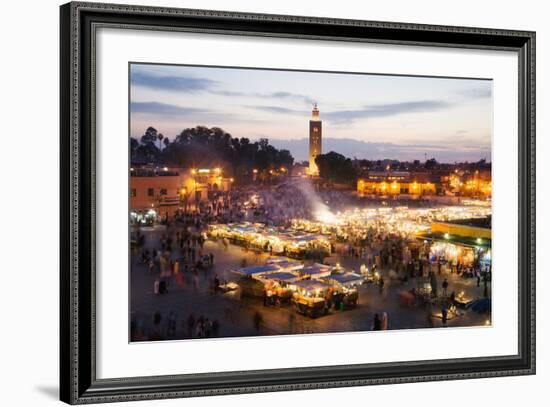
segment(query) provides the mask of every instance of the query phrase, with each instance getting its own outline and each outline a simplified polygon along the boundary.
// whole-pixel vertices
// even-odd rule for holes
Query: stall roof
[[[285,261],[289,261],[287,260],[289,259],[283,256],[272,256],[274,257],[270,257],[267,261],[268,264],[274,264]]]
[[[317,240],[326,239],[325,237],[317,235],[302,235],[298,236],[294,236],[293,235],[292,240],[300,242],[300,241],[304,242],[313,241]]]
[[[247,276],[252,276],[257,274],[261,274],[272,273],[277,271],[281,269],[277,266],[273,264],[267,264],[269,265],[256,266],[252,266],[239,269],[235,271],[236,273]]]
[[[328,279],[335,281],[338,283],[343,285],[357,282],[363,280],[362,276],[358,274],[350,272],[346,273],[340,274],[333,274],[328,277]]]
[[[265,280],[271,280],[283,282],[292,283],[298,281],[300,277],[295,274],[288,272],[273,272],[264,275],[260,275],[259,274],[258,279]]]
[[[316,263],[316,264],[302,268],[300,271],[301,274],[310,276],[313,278],[319,278],[329,276],[331,273],[330,266],[323,265]]]
[[[303,268],[303,264],[297,261],[289,260],[285,260],[275,263],[275,264],[282,269],[289,270],[298,270]]]

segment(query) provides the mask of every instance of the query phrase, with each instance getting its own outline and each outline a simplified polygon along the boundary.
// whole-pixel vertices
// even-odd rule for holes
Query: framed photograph
[[[535,374],[535,33],[519,31],[88,3],[61,5],[61,302],[61,400],[72,404],[181,397]]]

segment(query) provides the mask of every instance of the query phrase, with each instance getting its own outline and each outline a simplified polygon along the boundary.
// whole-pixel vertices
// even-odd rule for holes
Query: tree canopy
[[[294,159],[289,151],[284,149],[279,150],[269,144],[268,139],[261,139],[252,143],[248,138],[237,138],[217,127],[196,126],[198,127],[184,129],[173,140],[169,140],[151,126],[146,130],[139,142],[133,137],[130,141],[131,157],[133,162],[150,163],[170,166],[191,167],[222,167],[230,172],[236,178],[250,177],[253,169],[263,171],[284,167],[289,168],[294,164]]]
[[[328,153],[319,155],[314,159],[318,167],[320,177],[332,182],[350,184],[355,184],[357,177],[357,171],[353,164],[352,160],[344,156],[333,151]]]

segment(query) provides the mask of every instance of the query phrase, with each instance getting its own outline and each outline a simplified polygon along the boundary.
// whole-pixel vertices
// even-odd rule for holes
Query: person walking
[[[167,324],[167,336],[172,337],[176,335],[177,314],[171,310],[169,313]]]
[[[259,332],[263,321],[263,317],[261,315],[258,311],[256,311],[253,317],[253,323],[255,328],[257,332]]]
[[[381,330],[382,326],[381,324],[381,320],[378,313],[375,313],[373,323],[372,330],[377,331]]]
[[[448,284],[447,278],[445,278],[442,284],[443,294],[446,298],[447,295],[447,291],[449,283]]]
[[[385,312],[384,311],[382,316],[381,323],[381,330],[388,330],[388,314]]]
[[[163,340],[164,338],[161,325],[162,317],[159,311],[156,311],[153,315],[153,330],[150,339],[153,340]]]
[[[443,304],[442,307],[441,311],[442,315],[442,322],[443,326],[447,326],[448,310],[445,304]]]
[[[193,313],[191,313],[187,319],[187,333],[189,338],[193,337],[193,330],[195,323],[195,317]]]

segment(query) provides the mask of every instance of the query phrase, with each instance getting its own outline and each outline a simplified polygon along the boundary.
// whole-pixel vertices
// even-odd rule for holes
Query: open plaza
[[[358,331],[484,326],[491,325],[491,187],[490,165],[483,160],[476,163],[438,164],[435,159],[411,162],[350,160],[334,152],[323,154],[322,120],[316,103],[310,120],[308,161],[295,163],[288,150],[276,150],[265,138],[252,144],[246,139],[233,139],[218,128],[199,127],[183,131],[173,143],[166,143],[162,150],[155,145],[163,136],[150,127],[135,148],[135,157],[130,169],[130,341],[143,341]],[[207,167],[146,164],[154,152],[159,160],[193,163],[201,156],[216,163]],[[219,150],[205,152],[208,143]],[[222,152],[228,152],[224,161],[218,161]]]
[[[296,218],[277,225],[265,218],[266,204],[274,193],[273,188],[253,191],[255,207],[248,207],[252,196],[240,192],[238,204],[234,199],[229,205],[206,204],[198,211],[177,211],[172,215],[154,217],[154,221],[132,225],[130,282],[131,286],[131,341],[153,340],[405,329],[443,327],[490,326],[491,267],[490,208],[484,201],[471,200],[462,205],[425,207],[421,205],[410,207],[400,205],[375,207],[369,200],[366,208],[337,212],[327,220]],[[220,223],[231,210],[232,217],[240,221]]]

